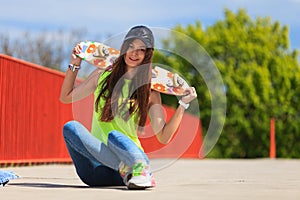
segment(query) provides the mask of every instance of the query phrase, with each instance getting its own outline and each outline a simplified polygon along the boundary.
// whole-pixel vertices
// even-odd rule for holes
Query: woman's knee
[[[73,120],[68,122],[63,126],[63,133],[64,137],[67,137],[71,135],[69,134],[74,135],[76,132],[76,126],[78,123],[79,122]]]
[[[108,140],[112,141],[116,141],[121,142],[121,141],[125,143],[129,143],[127,142],[134,144],[134,143],[129,137],[118,131],[114,130],[110,132],[109,132],[108,136]]]
[[[108,135],[108,142],[111,146],[112,145],[116,146],[124,150],[126,150],[128,146],[135,145],[132,140],[131,141],[128,137],[121,133],[115,130],[113,131],[111,131]]]

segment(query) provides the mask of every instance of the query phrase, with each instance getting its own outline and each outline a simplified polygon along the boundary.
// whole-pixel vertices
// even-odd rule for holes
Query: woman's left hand
[[[188,104],[189,103],[197,97],[197,95],[196,91],[194,87],[190,87],[186,90],[187,92],[189,94],[181,98],[183,99],[181,99],[184,103]]]

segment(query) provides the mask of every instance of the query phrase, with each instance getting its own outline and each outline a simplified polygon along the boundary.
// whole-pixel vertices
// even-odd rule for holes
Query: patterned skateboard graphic
[[[102,43],[96,42],[87,41],[80,43],[82,49],[81,53],[76,55],[85,61],[93,65],[102,69],[106,69],[108,67],[113,64],[118,57],[120,53],[120,51],[106,45]],[[187,95],[186,89],[189,87],[188,83],[181,77],[177,74],[169,71],[158,66],[155,66],[152,70],[151,88],[162,93],[179,96]]]

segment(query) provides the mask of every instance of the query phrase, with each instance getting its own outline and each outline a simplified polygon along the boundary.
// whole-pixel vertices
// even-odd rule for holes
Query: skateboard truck
[[[166,84],[170,87],[179,87],[183,86],[184,82],[182,78],[177,74],[176,73],[173,75],[172,84],[168,83],[170,84]]]
[[[93,54],[94,57],[104,57],[102,58],[109,56],[109,50],[105,47],[101,45],[99,45],[97,49]]]

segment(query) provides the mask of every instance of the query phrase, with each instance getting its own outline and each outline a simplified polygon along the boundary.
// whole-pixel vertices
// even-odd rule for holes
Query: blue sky
[[[25,31],[29,32],[54,31],[61,29],[68,30],[83,28],[87,30],[90,35],[114,35],[126,31],[131,27],[138,24],[144,24],[153,27],[171,28],[178,24],[184,25],[195,23],[198,19],[205,26],[209,26],[217,20],[224,18],[224,7],[236,12],[239,8],[244,8],[253,20],[258,16],[263,17],[270,16],[273,21],[278,21],[283,25],[289,26],[290,38],[292,50],[295,48],[300,49],[300,21],[298,17],[300,12],[300,0],[195,0],[183,0],[179,1],[175,0],[110,0],[105,1],[101,0],[61,0],[58,2],[51,0],[0,0],[0,33],[7,33],[13,36],[19,36]]]

